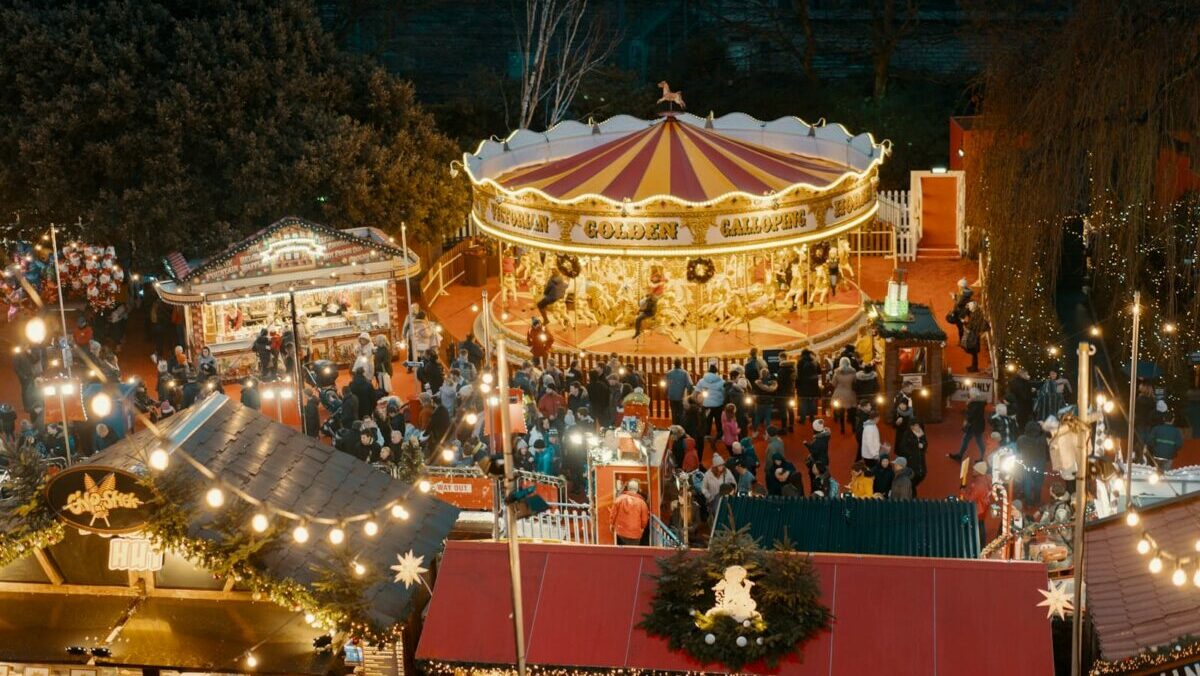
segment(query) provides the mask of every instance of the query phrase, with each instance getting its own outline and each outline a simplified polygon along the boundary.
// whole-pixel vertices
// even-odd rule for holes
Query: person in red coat
[[[973,465],[973,473],[967,484],[963,489],[963,499],[975,503],[981,547],[985,546],[987,542],[985,526],[985,517],[992,501],[992,481],[990,476],[988,464],[982,460]]]
[[[611,515],[611,523],[617,546],[639,546],[649,521],[649,512],[647,504],[639,492],[640,486],[637,480],[629,480],[624,491],[614,500]]]
[[[550,353],[554,343],[554,339],[548,328],[543,326],[540,319],[534,318],[530,329],[527,335],[527,342],[531,350],[534,363],[545,364],[545,359]]]

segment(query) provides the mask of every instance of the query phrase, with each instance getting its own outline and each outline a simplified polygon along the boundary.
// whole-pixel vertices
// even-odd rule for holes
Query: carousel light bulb
[[[486,382],[482,382],[479,387],[482,394],[487,394],[491,392],[492,386]]]
[[[247,653],[245,660],[245,663],[247,667],[252,669],[256,667],[258,663],[256,656],[252,653]]]
[[[665,379],[661,379],[658,383],[659,387],[665,387],[666,385],[666,381]]]
[[[1176,586],[1183,586],[1187,580],[1186,575],[1182,568],[1176,567],[1172,575],[1172,583]]]
[[[266,531],[269,526],[269,518],[263,513],[257,513],[252,517],[251,526],[254,531],[258,533],[262,533]]]
[[[221,507],[225,501],[225,497],[222,490],[216,487],[212,487],[206,494],[206,501],[209,506],[215,508]]]
[[[418,489],[423,493],[428,493],[431,489],[431,483],[425,479],[421,479],[418,484]]]
[[[295,542],[302,544],[306,543],[309,539],[310,536],[309,531],[305,524],[301,523],[300,525],[296,526],[292,532],[292,535]]]
[[[48,385],[43,388],[43,392],[44,396],[53,396],[58,391],[54,385]]]
[[[465,422],[469,425],[474,426],[478,421],[478,417],[476,413],[471,412],[466,414],[464,418]]]
[[[262,398],[265,400],[271,400],[275,399],[275,390],[272,388],[264,388],[262,391]]]
[[[1156,555],[1149,561],[1148,568],[1151,573],[1156,574],[1160,573],[1163,568],[1163,562],[1160,556]]]
[[[1125,519],[1128,526],[1133,527],[1137,526],[1140,521],[1140,517],[1136,511],[1130,510],[1127,514]]]
[[[539,333],[538,338],[541,342],[545,342],[548,338],[548,334],[544,331],[543,331]]]
[[[493,373],[487,372],[482,375],[482,379],[483,383],[490,385],[494,379]]]
[[[149,457],[149,464],[151,468],[160,471],[165,470],[169,463],[169,455],[166,450],[160,448],[152,451]]]
[[[373,537],[377,535],[379,530],[378,523],[373,519],[369,519],[364,522],[363,529],[364,534],[368,537]]]
[[[1152,485],[1158,484],[1160,479],[1159,473],[1157,471],[1153,471],[1147,478],[1147,482]]]
[[[494,395],[488,398],[488,402],[490,406],[494,407],[498,406],[500,402],[498,397]]]
[[[32,343],[38,344],[44,341],[46,337],[47,329],[45,321],[39,317],[34,317],[27,322],[25,326],[25,337]]]
[[[478,312],[480,308],[478,304],[472,304],[471,307],[471,311],[474,312]]]
[[[1137,546],[1137,552],[1142,555],[1145,555],[1149,553],[1152,547],[1152,546],[1148,538],[1144,537],[1138,541]]]
[[[248,379],[243,382],[243,387],[248,388],[253,388],[254,386],[254,382],[252,379]]]
[[[1198,567],[1195,572],[1193,576],[1193,583],[1195,587],[1200,587],[1200,567]]]
[[[406,509],[401,505],[397,504],[392,506],[391,511],[392,517],[397,519],[404,520],[408,519],[409,515]]]
[[[113,400],[106,392],[100,392],[91,400],[91,407],[92,411],[97,417],[102,418],[107,417],[113,411]]]
[[[1194,549],[1198,552],[1200,552],[1200,539],[1199,539],[1195,542],[1194,547]]]
[[[509,319],[509,315],[507,312],[503,312],[502,311],[501,316],[502,321],[506,321]]]
[[[398,345],[399,349],[403,350],[407,348],[407,345],[406,341],[402,340],[397,343],[399,344]]]
[[[341,545],[345,539],[345,532],[340,526],[336,526],[330,530],[328,534],[328,538],[331,544],[335,545]]]

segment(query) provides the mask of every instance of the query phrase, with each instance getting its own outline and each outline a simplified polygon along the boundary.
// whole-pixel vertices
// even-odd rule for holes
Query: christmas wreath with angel
[[[705,664],[718,663],[733,671],[760,660],[773,669],[781,658],[796,651],[801,644],[829,626],[832,618],[829,609],[821,604],[817,575],[807,556],[793,551],[785,541],[772,550],[762,550],[745,530],[718,530],[705,552],[682,550],[659,562],[660,570],[651,609],[638,626],[650,634],[666,638],[671,650],[680,650]]]

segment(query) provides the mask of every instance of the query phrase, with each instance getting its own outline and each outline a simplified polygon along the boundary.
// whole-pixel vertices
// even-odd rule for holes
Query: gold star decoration
[[[390,567],[396,574],[394,581],[404,583],[407,588],[418,582],[423,582],[421,575],[429,570],[423,567],[423,556],[415,556],[413,551],[409,550],[405,555],[397,555],[399,564]]]
[[[1038,592],[1044,596],[1044,601],[1037,603],[1038,607],[1047,607],[1047,620],[1056,615],[1061,619],[1065,619],[1066,614],[1073,611],[1073,605],[1071,597],[1066,590],[1066,582],[1049,581],[1047,590],[1038,589]]]

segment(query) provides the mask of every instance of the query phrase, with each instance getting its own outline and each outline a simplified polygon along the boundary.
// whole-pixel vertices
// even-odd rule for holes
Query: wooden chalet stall
[[[233,380],[257,372],[257,361],[250,348],[261,330],[283,333],[292,328],[292,298],[297,306],[296,318],[301,339],[313,352],[313,357],[349,365],[358,334],[386,335],[391,341],[398,340],[407,303],[406,279],[414,278],[421,270],[421,261],[411,250],[406,252],[376,228],[337,229],[295,217],[285,217],[192,268],[178,255],[169,256],[166,267],[171,278],[155,285],[160,296],[167,303],[186,306],[186,333],[190,348],[196,351],[207,345],[213,352],[223,376]]]
[[[206,673],[338,674],[344,663],[369,676],[403,674],[407,645],[415,645],[414,621],[426,592],[421,583],[396,583],[390,570],[400,556],[420,557],[430,569],[459,511],[349,456],[221,395],[214,395],[158,425],[158,434],[146,429],[50,478],[45,487],[10,479],[0,504],[0,674],[43,676],[129,676],[135,674]],[[370,537],[358,522],[346,523],[344,544],[334,544],[324,519],[378,513],[378,531]],[[285,511],[305,519],[312,538],[305,543],[295,536],[296,521],[283,515]],[[155,450],[167,450],[167,466],[159,472],[147,469]],[[215,508],[208,492],[223,486],[225,503]],[[254,514],[270,514],[260,533]],[[395,504],[407,510],[397,519]]]
[[[932,423],[941,422],[944,407],[943,376],[943,355],[947,337],[936,321],[929,306],[915,303],[907,305],[904,316],[889,315],[885,310],[885,303],[872,302],[867,304],[870,330],[884,341],[884,380],[887,402],[891,402],[904,382],[912,382],[916,387],[913,398],[916,415],[923,422]]]

